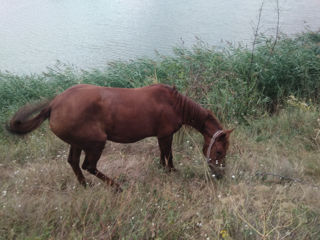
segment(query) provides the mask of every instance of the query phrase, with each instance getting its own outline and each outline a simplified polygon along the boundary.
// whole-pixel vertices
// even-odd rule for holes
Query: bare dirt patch
[[[147,175],[151,164],[158,160],[159,156],[159,151],[156,139],[147,139],[136,143],[128,144],[107,143],[104,151],[98,163],[98,168],[104,173],[108,176],[114,178],[118,178],[122,176],[127,180],[131,182],[139,181],[143,181]]]

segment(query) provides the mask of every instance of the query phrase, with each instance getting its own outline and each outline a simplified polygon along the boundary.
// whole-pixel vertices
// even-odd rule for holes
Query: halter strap
[[[211,149],[216,140],[223,132],[222,130],[218,130],[218,131],[214,133],[210,141],[209,146],[207,152],[207,161],[208,163],[211,159],[210,160],[210,155]]]

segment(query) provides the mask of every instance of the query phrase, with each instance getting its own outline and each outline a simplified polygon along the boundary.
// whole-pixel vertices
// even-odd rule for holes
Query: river
[[[57,60],[83,69],[102,68],[109,62],[113,60],[126,60],[144,57],[156,57],[155,51],[165,55],[172,54],[172,47],[182,45],[189,47],[194,44],[200,39],[210,45],[221,47],[227,42],[248,44],[252,42],[254,30],[258,22],[259,10],[262,0],[168,0],[0,0],[0,71],[9,71],[17,73],[38,73],[46,70],[47,66],[53,66]],[[286,34],[291,35],[307,30],[320,30],[320,0],[279,0],[280,18],[280,31]],[[267,35],[275,35],[277,23],[277,0],[264,0],[259,31]]]

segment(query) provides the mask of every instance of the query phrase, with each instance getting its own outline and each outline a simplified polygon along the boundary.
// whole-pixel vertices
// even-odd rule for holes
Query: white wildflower
[[[200,222],[198,223],[197,224],[198,227],[202,227],[202,223]]]

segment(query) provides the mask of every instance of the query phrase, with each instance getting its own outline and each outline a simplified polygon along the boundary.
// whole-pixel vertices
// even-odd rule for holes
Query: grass
[[[33,133],[21,141],[29,143],[29,155],[22,153],[20,161],[7,161],[1,164],[0,209],[0,239],[193,239],[197,238],[206,239],[317,239],[320,233],[319,204],[320,191],[319,150],[319,139],[312,143],[306,139],[316,137],[316,132],[309,131],[309,127],[318,124],[313,112],[306,112],[288,107],[277,116],[266,117],[262,119],[252,120],[251,126],[239,125],[234,133],[228,160],[228,170],[225,180],[217,181],[207,178],[204,160],[198,149],[201,149],[201,135],[188,131],[182,142],[175,141],[174,148],[175,165],[180,172],[168,174],[159,167],[159,154],[156,140],[151,138],[134,144],[127,145],[108,143],[99,165],[100,169],[117,180],[124,189],[123,193],[115,193],[97,179],[87,175],[95,184],[92,188],[83,189],[78,183],[67,161],[67,146],[48,132]],[[35,140],[43,134],[46,144],[57,146],[58,151],[54,152],[49,148],[39,153],[31,147],[39,142]],[[260,177],[255,175],[259,172],[270,172],[303,180],[303,182],[287,182],[275,177]],[[291,130],[292,126],[299,126],[292,134]]]
[[[170,174],[159,168],[159,152],[156,140],[151,138],[129,145],[108,143],[99,164],[99,169],[120,183],[124,191],[116,194],[97,179],[86,174],[94,183],[93,187],[84,189],[78,184],[75,176],[67,162],[68,146],[51,133],[46,122],[39,129],[22,138],[9,135],[3,128],[0,133],[0,239],[249,239],[320,239],[320,159],[320,117],[318,89],[320,81],[319,33],[306,33],[293,38],[282,37],[270,53],[272,40],[262,38],[254,53],[254,64],[250,66],[251,52],[245,48],[232,46],[220,51],[200,43],[192,49],[176,48],[174,56],[159,56],[156,60],[142,59],[126,62],[113,62],[104,70],[83,71],[60,63],[43,74],[20,76],[5,72],[0,72],[0,120],[2,126],[19,107],[28,102],[50,97],[77,83],[92,83],[105,86],[136,87],[158,82],[173,84],[204,106],[214,111],[226,127],[235,127],[227,160],[227,173],[223,180],[217,181],[209,176],[202,152],[202,139],[199,133],[184,128],[174,138],[174,163],[179,172]],[[292,181],[269,175],[260,176],[257,172],[272,173],[300,181]]]

